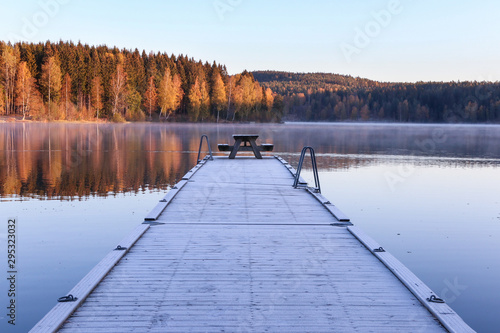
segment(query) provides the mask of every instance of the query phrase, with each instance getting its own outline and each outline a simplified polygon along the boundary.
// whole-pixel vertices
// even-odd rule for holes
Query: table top
[[[254,139],[254,140],[258,138],[259,136],[260,135],[252,134],[234,134],[233,137],[236,141],[236,139],[249,140]]]

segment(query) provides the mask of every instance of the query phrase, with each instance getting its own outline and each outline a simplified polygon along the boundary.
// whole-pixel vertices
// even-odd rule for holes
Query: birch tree
[[[191,87],[189,91],[188,98],[188,106],[187,110],[190,120],[194,122],[198,121],[200,114],[202,103],[202,97],[200,81],[197,76],[194,83]]]
[[[208,85],[205,79],[200,75],[199,77],[200,85],[200,116],[202,120],[203,120],[207,119],[210,115],[210,101],[209,90]]]
[[[61,91],[61,106],[64,110],[64,114],[66,119],[68,119],[68,112],[70,111],[71,101],[72,85],[72,81],[70,76],[67,72],[63,79]]]
[[[61,80],[61,71],[56,59],[54,56],[47,58],[44,62],[42,66],[42,73],[41,82],[42,90],[43,94],[47,97],[48,102],[49,118],[51,114],[51,104],[52,100],[56,101],[58,100],[62,85]]]
[[[116,72],[111,81],[112,108],[112,112],[113,116],[120,110],[124,108],[125,104],[126,92],[126,85],[127,77],[123,66],[120,62],[116,67]]]
[[[16,89],[15,90],[16,95],[16,99],[15,103],[17,108],[23,115],[23,121],[29,113],[30,109],[32,105],[32,101],[36,93],[35,80],[32,76],[29,70],[27,63],[23,61],[19,63],[17,71]]]
[[[177,73],[172,77],[169,67],[166,67],[164,75],[160,83],[159,93],[159,97],[160,115],[164,114],[165,118],[167,119],[179,108],[184,94],[182,88],[182,82],[179,75]]]
[[[212,79],[212,92],[211,96],[212,108],[217,114],[217,124],[219,121],[220,116],[220,112],[226,107],[227,100],[227,96],[225,86],[221,76],[219,72],[214,72]]]
[[[144,96],[144,107],[148,110],[150,119],[152,118],[152,111],[156,109],[158,105],[158,95],[156,86],[154,80],[154,75],[149,78],[147,89]]]
[[[95,110],[96,118],[99,119],[99,114],[103,107],[103,93],[104,91],[102,86],[101,77],[98,75],[92,79],[91,97],[90,95],[92,108]]]

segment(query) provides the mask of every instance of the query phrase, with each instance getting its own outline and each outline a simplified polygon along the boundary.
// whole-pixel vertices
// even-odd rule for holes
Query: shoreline
[[[22,117],[16,116],[7,116],[3,115],[1,116],[0,117],[0,123],[73,123],[78,124],[99,123],[112,123],[112,122],[105,120],[97,120],[93,121],[83,120],[51,120],[53,121],[45,120],[40,120],[24,119],[23,121]]]
[[[488,122],[475,123],[459,122],[453,123],[439,122],[430,122],[426,123],[418,122],[393,122],[370,120],[372,121],[292,121],[270,122],[233,122],[225,121],[217,123],[215,122],[200,122],[178,121],[134,121],[114,122],[107,119],[85,120],[41,120],[23,119],[17,115],[9,116],[2,115],[0,118],[0,124],[11,123],[33,123],[48,124],[52,123],[67,124],[134,124],[138,123],[157,124],[210,124],[222,125],[233,124],[246,125],[263,124],[286,125],[347,125],[361,125],[384,126],[468,126],[500,126],[500,123]]]

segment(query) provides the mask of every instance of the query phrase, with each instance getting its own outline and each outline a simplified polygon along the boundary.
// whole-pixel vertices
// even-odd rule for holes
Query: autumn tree
[[[101,77],[98,75],[92,79],[92,86],[90,100],[91,98],[91,107],[95,110],[96,118],[99,119],[99,114],[103,108],[103,94],[104,92],[101,80]]]
[[[148,87],[145,93],[144,98],[144,106],[149,113],[149,117],[151,120],[152,116],[152,111],[156,110],[156,109],[158,105],[158,95],[156,86],[154,80],[154,76],[150,76],[148,83]]]
[[[116,68],[116,72],[111,81],[112,108],[112,114],[114,117],[116,113],[121,110],[125,107],[127,92],[127,88],[126,84],[127,80],[127,76],[122,64],[120,62]]]
[[[214,71],[214,73],[212,76],[212,91],[211,98],[212,108],[217,115],[217,124],[219,121],[220,111],[224,110],[227,106],[227,96],[225,86],[221,76],[218,71]]]
[[[240,102],[241,104],[240,108],[241,118],[247,120],[252,110],[252,108],[257,101],[254,88],[255,88],[254,83],[250,75],[242,74],[239,84],[239,93],[241,94],[240,98],[241,98]]]
[[[187,96],[188,100],[188,104],[187,109],[188,115],[191,121],[196,122],[199,118],[202,105],[202,97],[200,81],[197,76],[194,83],[191,87]]]
[[[240,85],[241,75],[239,74],[230,79],[230,102],[229,109],[233,108],[232,121],[236,120],[235,119],[237,114],[241,113],[244,108],[243,101],[243,91],[241,83]]]
[[[68,72],[64,76],[62,84],[61,91],[60,105],[64,110],[65,119],[68,119],[68,114],[70,111],[71,107],[72,81],[70,76]]]
[[[5,102],[5,98],[4,100],[5,93],[3,85],[0,82],[0,115],[2,110],[3,108],[4,110]]]
[[[181,102],[183,97],[182,82],[179,75],[177,73],[172,77],[169,67],[167,67],[160,83],[159,94],[160,115],[163,114],[168,119],[173,112],[180,107]]]
[[[164,74],[160,83],[159,91],[159,95],[160,117],[163,113],[167,119],[174,110],[172,106],[172,89],[173,83],[170,69],[167,65]]]
[[[263,105],[264,105],[266,110],[270,112],[272,109],[274,98],[273,91],[269,88],[265,88],[263,95]]]
[[[228,100],[226,116],[226,120],[229,120],[230,115],[231,111],[231,107],[234,103],[234,99],[233,95],[235,91],[235,85],[236,79],[234,76],[230,76],[228,79]],[[234,122],[234,119],[236,111],[233,111],[233,119],[232,119]]]
[[[253,98],[251,102],[252,106],[252,118],[253,120],[257,120],[265,118],[262,114],[262,112],[263,91],[260,85],[257,81],[253,81]]]
[[[1,67],[1,74],[5,99],[4,102],[5,114],[10,114],[14,112],[14,103],[15,83],[15,79],[17,67],[18,60],[19,56],[17,51],[13,48],[6,44],[3,44],[2,49],[2,55],[0,59]]]
[[[209,88],[207,83],[205,79],[200,74],[199,78],[200,84],[200,117],[202,121],[210,117],[210,103]]]
[[[182,88],[182,83],[183,85],[181,78],[179,74],[174,74],[172,80],[172,109],[175,110],[180,108],[184,96],[184,92]]]
[[[23,61],[18,64],[16,86],[15,92],[16,94],[16,99],[15,104],[18,110],[20,110],[23,116],[23,120],[25,119],[29,112],[33,102],[34,96],[37,92],[36,91],[35,80],[32,76],[29,70],[28,66],[26,62]]]
[[[51,117],[51,104],[52,100],[57,101],[59,98],[62,85],[61,80],[61,70],[56,58],[53,56],[46,58],[42,66],[42,75],[41,80],[42,94],[46,97],[48,102],[49,118]]]

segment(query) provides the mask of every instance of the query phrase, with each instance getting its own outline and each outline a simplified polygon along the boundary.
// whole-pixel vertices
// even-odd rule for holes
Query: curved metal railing
[[[203,142],[203,138],[206,138],[206,140],[209,152],[210,157],[208,158],[211,160],[213,160],[213,156],[209,140],[208,136],[204,134],[204,135],[201,136],[200,141],[199,149],[197,158],[197,162],[198,164],[201,160],[200,158],[201,150]]]
[[[315,184],[315,188],[314,188],[316,192],[321,193],[321,191],[319,179],[317,166],[314,149],[309,146],[305,146],[302,150],[299,162],[295,176],[293,187],[296,188],[300,185],[299,184],[300,175],[306,152],[309,150],[311,159],[314,178]]]

